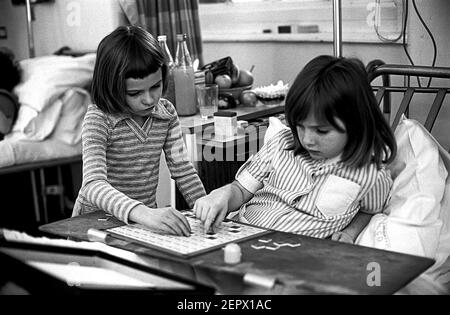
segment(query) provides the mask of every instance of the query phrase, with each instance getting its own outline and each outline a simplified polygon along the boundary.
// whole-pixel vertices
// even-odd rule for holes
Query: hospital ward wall
[[[37,56],[51,54],[64,45],[77,50],[95,50],[100,39],[118,25],[126,23],[117,1],[105,0],[59,0],[51,3],[42,3],[35,5],[34,38]],[[312,41],[266,41],[237,41],[231,40],[204,40],[203,51],[204,61],[208,62],[230,55],[240,67],[248,69],[254,64],[255,86],[267,85],[282,80],[286,83],[291,83],[299,71],[306,63],[317,55],[333,53],[333,45],[331,41],[316,42]],[[450,27],[450,0],[417,0],[416,2],[421,14],[435,37],[438,48],[436,65],[450,67],[450,38],[448,34]],[[7,46],[13,50],[19,59],[28,58],[25,6],[12,6],[11,1],[1,0],[0,5],[0,26],[7,26],[8,39],[0,39],[0,46]],[[387,63],[402,64],[410,64],[400,43],[378,43],[348,42],[343,29],[343,55],[349,57],[358,57],[365,63],[375,59],[381,59]],[[431,41],[410,4],[408,22],[408,50],[415,64],[420,65],[431,65],[433,54]],[[450,117],[449,96],[447,98],[433,133],[445,147],[450,147],[450,139],[446,136]],[[421,104],[429,104],[431,100],[419,98],[412,101],[411,116],[420,121],[424,120],[426,108]],[[449,82],[434,80],[434,84],[448,86]],[[394,98],[393,112],[397,105]],[[100,11],[102,18],[97,18]]]

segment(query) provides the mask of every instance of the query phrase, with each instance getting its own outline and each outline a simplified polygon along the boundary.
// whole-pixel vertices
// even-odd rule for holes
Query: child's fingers
[[[174,222],[171,225],[173,229],[174,231],[175,229],[175,235],[182,236],[189,236],[190,234],[187,227],[183,224],[181,220],[175,219],[174,218]]]
[[[178,235],[182,235],[182,231],[179,229],[177,225],[173,224],[170,223],[172,222],[163,222],[165,221],[161,222],[161,231],[166,233],[169,234]]]
[[[214,223],[214,227],[217,229],[218,229],[220,225],[224,220],[226,216],[227,212],[226,209],[221,209],[221,210],[218,215]]]
[[[184,236],[190,236],[190,229],[181,221],[177,221],[177,223],[178,231],[181,232],[177,235]]]
[[[224,209],[218,208],[220,209],[210,209],[209,214],[209,215],[206,222],[205,223],[205,230],[208,231],[212,226],[216,231],[220,226],[220,225],[224,219],[225,215],[223,214],[225,213]]]
[[[354,243],[354,241],[351,237],[351,236],[344,232],[337,232],[333,234],[331,238],[332,240],[341,242],[346,243]]]
[[[210,216],[208,216],[204,222],[204,230],[205,234],[206,232],[207,234],[210,229],[213,221],[213,218]]]
[[[166,225],[168,225],[174,230],[176,235],[185,236],[191,235],[190,234],[190,227],[188,222],[185,216],[178,211],[170,207],[168,209],[167,215],[168,214],[167,218],[165,221]]]
[[[197,214],[199,210],[199,200],[197,200],[194,204],[194,206],[192,210],[193,214],[197,217]]]
[[[206,217],[204,221],[204,228],[206,234],[210,229],[217,218],[217,214],[213,209],[209,209],[209,210]]]
[[[183,235],[188,236],[190,236],[191,232],[191,228],[189,223],[185,216],[180,213],[177,210],[175,215],[176,217],[177,223],[181,229],[183,233]]]
[[[192,209],[192,213],[195,217],[196,216],[197,210],[197,204],[195,203]]]
[[[199,203],[200,204],[196,204],[195,213],[194,213],[197,219],[202,220],[203,213],[204,209],[204,206],[203,205]]]
[[[334,233],[333,232],[331,239],[334,241],[339,241],[342,236],[342,233],[338,232]]]

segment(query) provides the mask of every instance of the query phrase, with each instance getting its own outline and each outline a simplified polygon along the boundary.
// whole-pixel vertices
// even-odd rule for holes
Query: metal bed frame
[[[36,223],[49,223],[49,213],[48,196],[56,196],[58,200],[58,206],[60,213],[63,217],[68,216],[65,212],[65,199],[67,191],[64,185],[64,175],[63,168],[67,168],[70,175],[70,180],[72,181],[73,189],[78,190],[81,183],[75,182],[78,177],[73,173],[81,171],[81,165],[82,161],[80,154],[72,157],[54,159],[43,161],[27,163],[3,168],[0,168],[0,176],[24,172],[29,174],[31,192],[33,200],[34,216]],[[53,169],[56,171],[56,179],[50,184],[46,177],[46,173]]]
[[[369,81],[372,82],[377,78],[382,77],[382,86],[373,86],[374,91],[376,91],[376,97],[379,107],[383,101],[382,110],[386,118],[390,123],[391,113],[391,93],[403,93],[403,97],[391,125],[394,130],[397,126],[403,113],[408,117],[409,113],[409,107],[414,95],[419,94],[434,94],[435,96],[427,115],[424,125],[427,130],[431,132],[447,94],[450,94],[450,80],[449,81],[449,87],[411,86],[411,77],[423,77],[431,79],[433,78],[450,79],[450,73],[450,68],[442,67],[415,66],[387,64],[380,60],[374,60],[369,63],[366,68],[369,77]],[[404,76],[404,86],[392,86],[390,78],[393,75]]]

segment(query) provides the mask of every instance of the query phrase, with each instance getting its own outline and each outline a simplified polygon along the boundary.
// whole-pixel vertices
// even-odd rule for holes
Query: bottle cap
[[[182,41],[186,40],[187,36],[186,34],[177,34],[176,39],[177,37],[177,41]]]

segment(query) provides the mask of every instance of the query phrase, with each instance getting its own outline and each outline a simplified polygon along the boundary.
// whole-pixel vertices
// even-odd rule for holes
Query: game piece
[[[266,247],[263,245],[260,246],[256,245],[251,245],[251,247],[257,250],[263,249]]]
[[[273,250],[274,251],[279,249],[279,246],[272,247],[270,246],[265,246],[265,249]]]
[[[240,262],[241,258],[241,249],[239,245],[235,243],[230,243],[225,246],[224,251],[224,262],[230,264],[235,264]]]

